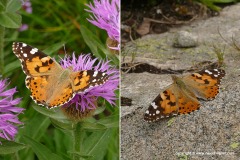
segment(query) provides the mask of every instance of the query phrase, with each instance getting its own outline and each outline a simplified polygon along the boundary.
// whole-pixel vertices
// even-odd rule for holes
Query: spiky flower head
[[[108,36],[113,40],[118,42],[118,45],[115,47],[108,46],[112,49],[120,50],[120,1],[118,0],[109,0],[94,0],[92,4],[86,5],[91,9],[89,10],[85,10],[93,14],[94,15],[89,17],[92,18],[87,20],[96,26],[107,31]]]
[[[71,100],[62,107],[64,108],[71,107],[75,107],[74,111],[78,111],[84,113],[89,113],[89,110],[93,110],[97,107],[96,102],[99,97],[103,98],[111,104],[113,105],[115,104],[116,96],[114,92],[118,87],[119,81],[119,71],[109,65],[109,61],[101,61],[97,62],[97,58],[92,59],[90,55],[90,54],[85,55],[81,55],[77,58],[74,53],[73,53],[72,57],[66,55],[64,59],[63,58],[60,64],[61,64],[63,68],[72,68],[74,72],[75,71],[92,70],[97,71],[104,72],[109,75],[109,77],[108,81],[101,85],[90,88],[86,91],[85,92],[76,94],[72,100]]]
[[[14,140],[15,135],[18,133],[18,125],[22,124],[23,123],[19,121],[17,116],[25,109],[21,108],[20,108],[16,106],[20,102],[21,98],[18,98],[14,99],[13,96],[17,91],[16,92],[16,88],[13,88],[8,90],[6,89],[8,85],[6,78],[5,80],[0,79],[0,137],[9,140]]]

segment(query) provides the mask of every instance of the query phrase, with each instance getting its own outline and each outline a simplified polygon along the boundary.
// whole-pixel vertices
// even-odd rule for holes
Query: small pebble
[[[176,47],[181,48],[185,48],[196,47],[198,44],[197,40],[197,36],[189,32],[185,31],[181,31],[177,33],[176,34],[174,39],[174,43],[173,46]]]

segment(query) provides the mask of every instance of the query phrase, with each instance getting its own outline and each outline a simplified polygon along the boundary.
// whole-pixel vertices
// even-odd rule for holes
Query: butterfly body
[[[155,98],[145,113],[144,118],[146,121],[151,122],[157,121],[162,118],[171,117],[180,114],[185,114],[190,113],[200,108],[200,104],[197,97],[206,100],[211,100],[215,98],[219,91],[219,86],[221,78],[225,76],[225,71],[220,69],[214,69],[210,70],[203,70],[197,73],[194,73],[190,75],[182,77],[172,76],[173,83],[169,86]]]
[[[34,101],[38,104],[48,106],[46,107],[51,108],[65,104],[68,102],[78,93],[84,92],[88,89],[92,87],[104,84],[108,79],[109,76],[106,73],[92,70],[86,70],[74,72],[72,68],[64,68],[53,59],[37,49],[28,45],[24,43],[19,42],[15,42],[12,47],[15,54],[21,62],[23,71],[27,75],[26,80],[26,86],[31,92],[31,96]]]

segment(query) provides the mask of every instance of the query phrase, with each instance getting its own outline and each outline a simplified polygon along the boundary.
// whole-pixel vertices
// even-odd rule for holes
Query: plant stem
[[[82,131],[81,124],[79,121],[76,125],[76,127],[73,133],[74,141],[74,152],[76,153],[80,153],[81,145],[81,133]],[[78,155],[74,155],[74,160],[80,160],[80,157]]]
[[[14,160],[19,160],[19,156],[18,153],[14,153]]]
[[[4,62],[4,53],[3,52],[4,42],[5,28],[1,26],[0,27],[0,74],[4,73],[3,72]]]

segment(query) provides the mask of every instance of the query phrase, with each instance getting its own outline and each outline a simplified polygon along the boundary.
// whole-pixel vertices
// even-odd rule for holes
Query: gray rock
[[[185,48],[192,47],[196,47],[198,45],[197,42],[197,36],[192,33],[185,31],[181,31],[177,33],[176,33],[174,41],[174,47]]]

